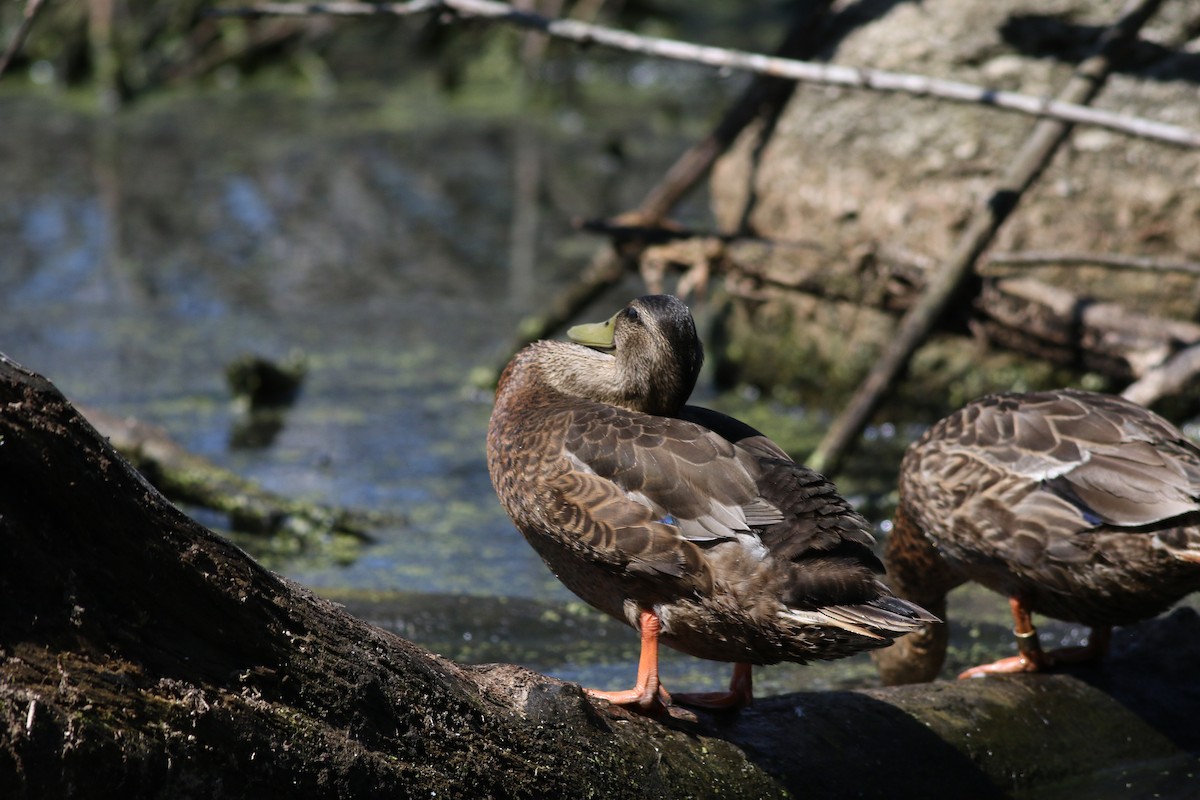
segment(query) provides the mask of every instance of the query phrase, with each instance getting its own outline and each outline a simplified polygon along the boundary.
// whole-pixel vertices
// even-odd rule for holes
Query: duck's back
[[[833,603],[866,603],[880,596],[877,578],[884,569],[874,550],[874,539],[868,521],[857,512],[826,477],[792,460],[774,441],[737,419],[702,407],[686,406],[680,416],[720,435],[750,455],[757,464],[756,492],[780,513],[777,519],[757,527],[756,534],[773,558],[795,566],[787,570],[788,582],[781,596],[788,605],[811,607]]]
[[[908,449],[902,464],[900,485],[902,510],[934,540],[954,568],[1001,593],[1023,596],[1033,609],[1056,617],[1094,624],[1119,624],[1149,616],[1200,585],[1200,570],[1188,557],[1200,557],[1200,451],[1163,418],[1118,397],[1071,390],[991,396],[975,401],[938,423]]]
[[[688,430],[692,426],[561,393],[537,379],[536,370],[528,370],[520,354],[503,373],[490,423],[487,444],[489,470],[498,497],[520,531],[566,586],[597,608],[629,622],[624,600],[632,595],[646,598],[647,602],[672,602],[680,597],[712,590],[712,575],[696,544],[679,536],[674,522],[656,514],[645,499],[671,482],[673,460],[665,450],[652,457],[646,454],[670,439],[677,452],[694,452],[693,461],[705,456],[712,448],[699,431]]]

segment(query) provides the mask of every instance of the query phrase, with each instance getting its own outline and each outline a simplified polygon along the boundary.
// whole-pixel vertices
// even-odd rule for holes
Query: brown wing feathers
[[[1024,395],[1019,404],[1010,396],[989,397],[973,405],[970,415],[959,414],[962,433],[957,435],[964,446],[978,447],[977,453],[1016,477],[1039,482],[1044,488],[1076,508],[1081,518],[1081,530],[1099,525],[1139,526],[1195,511],[1200,484],[1196,448],[1143,409],[1113,396],[1079,394],[1066,390],[1058,392]],[[952,432],[947,426],[942,435]]]
[[[835,487],[821,475],[793,462],[773,460],[766,463],[758,485],[765,498],[785,511],[785,520],[762,529],[759,536],[774,557],[794,564],[782,597],[787,606],[810,608],[836,603],[843,604],[867,603],[880,595],[876,575],[883,573],[883,565],[873,551],[873,540],[866,521],[837,493]]]
[[[603,478],[613,480],[627,495],[645,498],[659,515],[670,515],[677,528],[663,526],[654,532],[665,547],[674,535],[699,542],[710,541],[753,529],[774,559],[792,564],[780,597],[786,604],[809,608],[836,603],[863,603],[879,596],[875,575],[884,571],[872,549],[873,541],[866,522],[823,476],[783,458],[754,456],[733,446],[729,439],[714,437],[712,431],[685,421],[626,414],[619,415],[633,423],[623,426],[619,436],[593,441],[579,434],[569,434],[565,445],[573,457]],[[651,513],[639,529],[626,529],[608,544],[629,552],[651,552],[654,538],[645,527],[654,520]],[[765,441],[775,446],[751,428],[716,412],[688,409],[708,423],[719,426],[730,419],[743,442]],[[604,407],[577,413],[571,429],[590,427],[615,412]]]

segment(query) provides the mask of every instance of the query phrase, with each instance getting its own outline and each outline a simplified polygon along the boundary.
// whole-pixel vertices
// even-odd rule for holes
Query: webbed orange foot
[[[628,690],[616,691],[609,691],[585,688],[585,693],[590,697],[607,701],[615,705],[628,706],[635,706],[640,710],[650,712],[660,711],[671,705],[673,701],[671,696],[659,683],[655,682],[655,686],[636,686]]]
[[[1046,671],[1060,664],[1091,662],[1100,658],[1107,652],[1111,637],[1111,626],[1094,627],[1090,632],[1088,644],[1084,646],[1057,649],[1049,652],[1043,651],[1038,640],[1036,628],[1032,624],[1030,612],[1018,598],[1009,598],[1014,621],[1014,634],[1017,640],[1019,655],[1002,659],[992,663],[974,667],[960,673],[959,679],[975,678],[993,674],[1008,674]]]
[[[970,668],[957,675],[959,679],[979,678],[995,674],[1012,674],[1028,672],[1039,672],[1049,665],[1039,665],[1023,656],[1014,656]]]

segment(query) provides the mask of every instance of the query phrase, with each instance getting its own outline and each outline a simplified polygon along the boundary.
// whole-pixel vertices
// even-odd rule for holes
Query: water
[[[483,450],[491,395],[471,386],[470,374],[497,366],[523,317],[535,312],[584,266],[600,241],[571,230],[572,217],[615,214],[632,207],[692,137],[643,115],[581,126],[573,115],[546,115],[535,124],[449,107],[434,96],[419,94],[379,101],[352,96],[329,100],[281,95],[195,96],[156,101],[115,118],[95,118],[46,100],[19,96],[0,97],[6,135],[0,138],[0,351],[52,379],[73,402],[161,425],[185,447],[285,495],[404,515],[405,523],[373,531],[377,540],[346,565],[312,552],[285,559],[243,537],[238,541],[280,573],[351,603],[359,612],[404,630],[409,637],[462,660],[512,659],[569,678],[618,684],[631,681],[637,647],[634,633],[583,608],[551,575],[506,518],[491,490]],[[224,365],[247,352],[280,359],[296,351],[308,360],[307,382],[276,437],[266,447],[238,447],[234,436],[242,419],[223,380]],[[529,168],[531,153],[541,180],[533,230],[513,229],[519,203],[514,164]],[[679,658],[673,668],[690,687],[711,688],[726,680],[728,667]],[[642,288],[633,280],[595,310],[597,320]],[[481,610],[509,601],[516,619],[550,627],[545,632]],[[702,195],[683,209],[692,224],[707,224]],[[557,635],[564,622],[569,636],[604,645],[576,647]],[[219,516],[191,509],[206,524],[221,527]],[[604,154],[616,136],[624,138],[620,156]]]
[[[471,385],[471,373],[496,367],[522,318],[537,311],[584,266],[600,242],[570,228],[573,217],[610,215],[630,209],[696,133],[626,105],[537,114],[483,113],[416,90],[407,94],[319,99],[278,94],[196,95],[153,101],[115,118],[95,118],[36,96],[0,95],[0,310],[0,351],[53,380],[74,402],[160,424],[187,448],[285,495],[404,515],[406,522],[374,531],[377,540],[346,565],[312,552],[283,557],[239,539],[273,569],[347,603],[355,611],[455,659],[514,661],[572,680],[619,689],[632,681],[638,643],[633,632],[585,608],[557,582],[513,528],[495,500],[486,471],[483,445],[491,397]],[[236,447],[234,434],[241,420],[223,380],[224,365],[246,352],[280,359],[298,350],[308,359],[308,380],[275,439],[261,448]],[[951,671],[1013,650],[1005,602],[970,587],[955,593]],[[824,665],[772,667],[755,675],[759,693],[865,685],[877,680],[867,657]],[[734,414],[774,414],[750,420],[776,436],[800,427],[814,440],[826,415],[773,407],[757,398],[710,396],[704,398]],[[718,689],[730,668],[667,653],[663,670],[668,687]],[[869,516],[883,519],[895,474],[884,469],[872,482],[853,479],[842,486]],[[857,463],[894,462],[904,442],[892,425],[865,441]],[[593,317],[600,320],[642,288],[633,280],[596,306]],[[1087,631],[1046,620],[1042,633],[1064,644],[1077,644]],[[702,194],[680,211],[685,223],[708,225]],[[519,165],[537,178],[532,203],[515,177]]]

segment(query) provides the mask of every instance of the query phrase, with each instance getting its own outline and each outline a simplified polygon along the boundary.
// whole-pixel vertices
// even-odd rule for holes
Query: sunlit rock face
[[[895,314],[914,298],[912,286],[953,252],[971,212],[992,194],[1036,122],[1030,117],[988,108],[904,95],[801,85],[766,140],[762,126],[746,131],[717,167],[711,185],[714,213],[724,230],[746,229],[787,246],[735,245],[725,253],[736,269],[767,280],[744,301],[735,299],[728,350],[709,351],[724,376],[765,385],[794,385],[836,394],[854,386],[893,334]],[[1179,253],[1200,253],[1199,153],[1098,128],[1079,126],[1006,223],[988,253],[1039,251],[1136,255],[1179,261]],[[833,63],[924,75],[1039,97],[1055,95],[1095,45],[1100,31],[1122,16],[1121,3],[1074,0],[993,3],[934,0],[918,4],[884,4],[877,18],[860,19],[820,55]],[[1194,58],[1180,48],[1189,38],[1185,9],[1167,4],[1144,30],[1132,67],[1111,74],[1094,106],[1200,130],[1200,104],[1195,103]],[[1198,308],[1195,276],[1053,264],[1036,268],[992,264],[986,275],[1020,274],[1133,309],[1194,319]],[[961,400],[1022,380],[1027,387],[1058,382],[1052,375],[1017,376],[1007,361],[982,364],[1005,373],[992,379],[978,378],[979,356],[942,347],[921,354],[913,373],[948,386],[964,381]],[[808,295],[770,290],[770,282],[822,287]],[[964,302],[949,322],[963,331]]]

